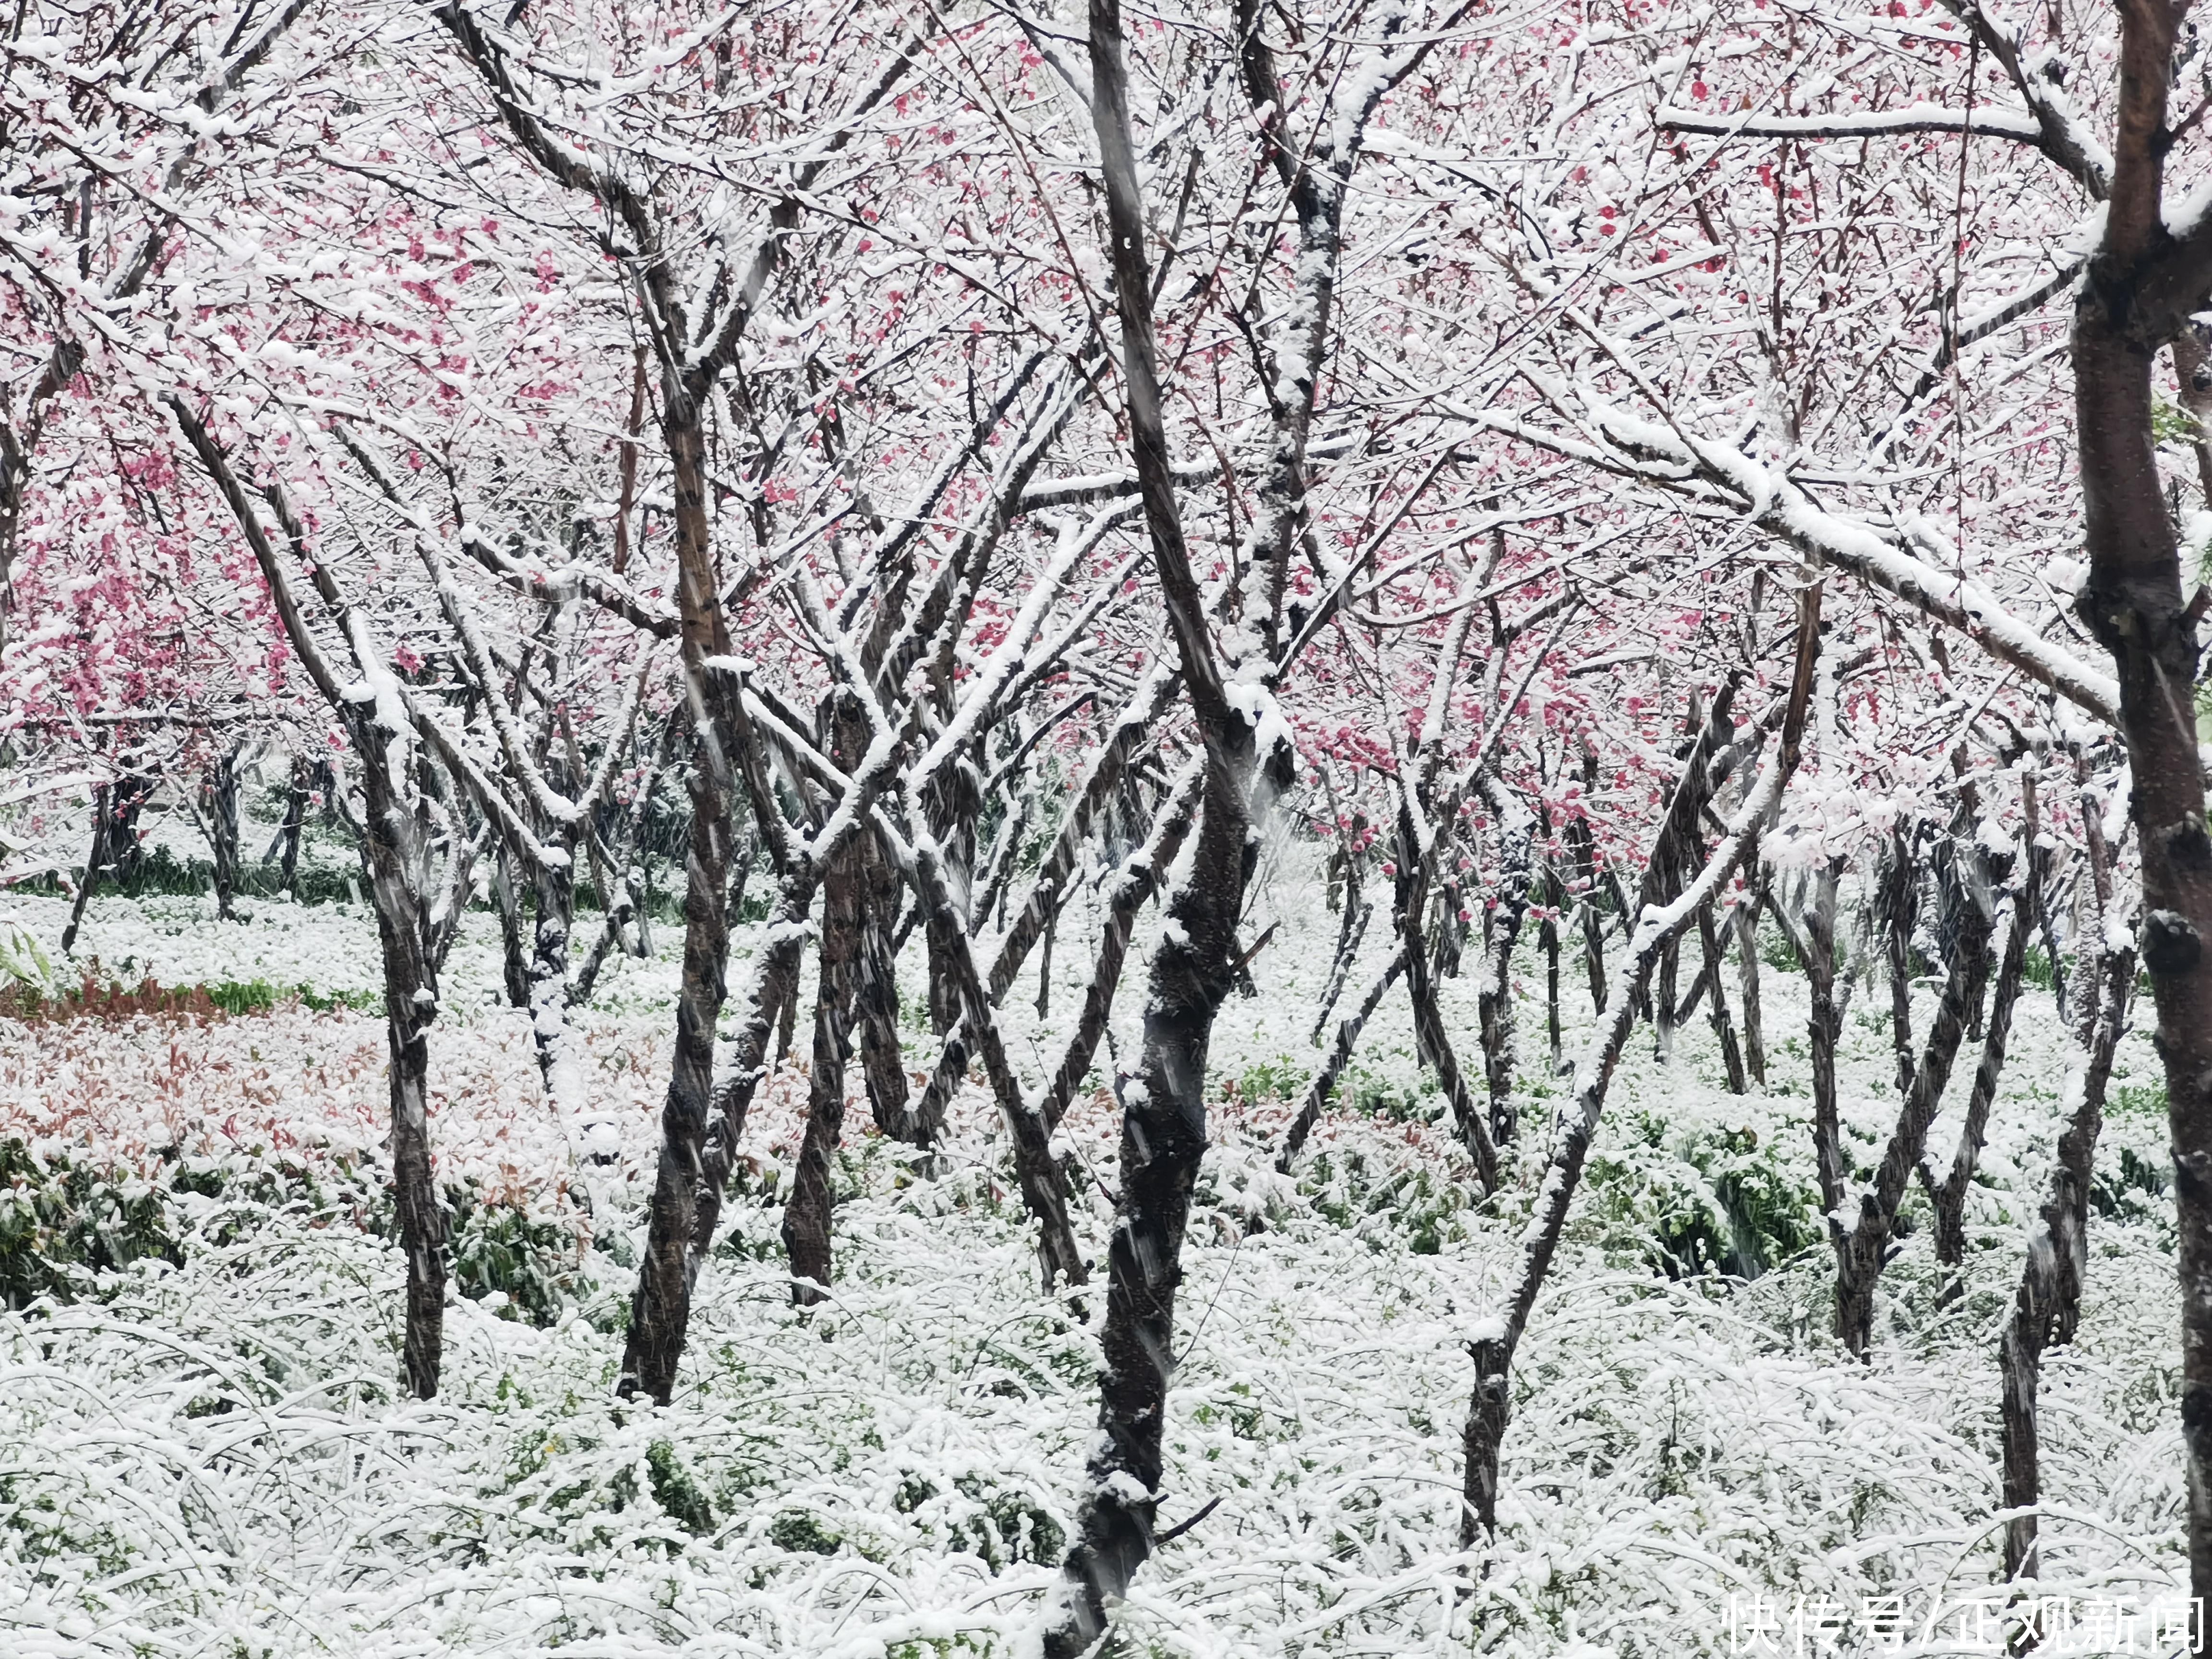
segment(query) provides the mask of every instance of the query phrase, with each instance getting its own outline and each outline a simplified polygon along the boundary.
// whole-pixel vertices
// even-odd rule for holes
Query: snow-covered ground
[[[665,1411],[611,1398],[667,1055],[675,931],[656,962],[612,964],[585,1023],[598,1096],[624,1137],[621,1179],[595,1218],[579,1212],[520,1016],[499,1006],[496,928],[477,914],[455,951],[433,1041],[434,1135],[483,1278],[523,1257],[554,1300],[542,1325],[499,1291],[450,1310],[444,1393],[417,1403],[395,1389],[401,1260],[380,1233],[381,1021],[293,1006],[235,1018],[0,1021],[0,1132],[154,1205],[183,1261],[143,1260],[68,1300],[0,1315],[0,1653],[31,1655],[846,1655],[919,1659],[1016,1651],[1073,1515],[1091,1419],[1097,1304],[1039,1295],[1029,1231],[986,1097],[962,1097],[942,1172],[921,1178],[855,1108],[840,1177],[836,1295],[811,1312],[789,1307],[776,1231],[805,1079],[780,1070],[747,1124],[744,1192],[702,1281],[681,1392]],[[1550,1102],[1538,958],[1522,962],[1522,1156],[1504,1190],[1480,1206],[1417,1073],[1401,997],[1386,1002],[1334,1115],[1291,1178],[1273,1173],[1272,1143],[1317,1054],[1308,1036],[1336,924],[1316,881],[1285,854],[1267,878],[1249,926],[1284,925],[1254,965],[1261,994],[1225,1006],[1212,1060],[1222,1098],[1186,1257],[1164,1519],[1220,1504],[1139,1575],[1117,1651],[1166,1655],[1689,1655],[1792,1650],[1792,1616],[1848,1651],[1976,1652],[1975,1620],[1997,1608],[1996,1341],[2049,1164],[2065,1046],[2046,992],[2027,991],[1975,1207],[1967,1296],[1946,1307],[1923,1228],[1888,1272],[1876,1360],[1850,1364],[1826,1336],[1828,1264],[1813,1196],[1801,984],[1765,974],[1769,1089],[1730,1097],[1702,1022],[1662,1066],[1642,1035],[1615,1090],[1573,1233],[1519,1355],[1496,1543],[1464,1555],[1455,1541],[1468,1338],[1516,1266]],[[2074,1597],[2075,1652],[2130,1650],[2077,1633],[2124,1605],[2140,1653],[2182,1579],[2176,1344],[2163,1122],[2148,1051],[2130,1038],[2106,1135],[2083,1331],[2045,1367],[2045,1592]],[[373,989],[374,920],[358,907],[249,902],[247,921],[218,925],[201,898],[101,899],[93,903],[77,954],[133,979]],[[1656,1272],[1657,1239],[1695,1233],[1723,1185],[1803,1245],[1746,1286]],[[1863,994],[1846,1024],[1845,1101],[1865,1155],[1893,1115],[1889,1036]],[[1051,1018],[1036,1017],[1033,981],[1009,997],[1011,1054],[1036,1079],[1087,969],[1087,920],[1062,924]],[[1109,1183],[1115,1124],[1100,1093],[1071,1118],[1069,1143]],[[3,908],[54,949],[66,903],[15,896]],[[1474,1051],[1472,983],[1443,986],[1453,1030]],[[1100,1244],[1108,1213],[1097,1189],[1079,1224]],[[1867,1620],[1899,1597],[1901,1646]],[[1964,1075],[1933,1140],[1948,1158]],[[929,1058],[926,1020],[910,1006],[914,1066]],[[1569,1052],[1589,1011],[1570,990]]]

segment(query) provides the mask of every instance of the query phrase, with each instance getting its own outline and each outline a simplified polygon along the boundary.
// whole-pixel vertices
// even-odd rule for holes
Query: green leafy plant
[[[118,1271],[141,1259],[155,1258],[179,1265],[183,1260],[165,1194],[157,1187],[130,1175],[77,1164],[63,1155],[40,1156],[18,1138],[0,1141],[0,1297],[10,1309],[21,1310],[43,1296],[66,1302],[90,1291],[97,1273]]]
[[[1592,1156],[1589,1178],[1605,1248],[1614,1255],[1643,1260],[1673,1278],[1720,1273],[1747,1280],[1819,1241],[1822,1235],[1819,1196],[1799,1164],[1753,1127],[1678,1126],[1647,1109],[1626,1120],[1622,1143]]]

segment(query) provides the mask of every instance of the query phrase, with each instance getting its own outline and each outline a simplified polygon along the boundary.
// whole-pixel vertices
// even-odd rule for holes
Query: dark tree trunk
[[[1322,1031],[1343,988],[1372,915],[1373,904],[1364,896],[1360,878],[1363,858],[1358,848],[1366,831],[1367,821],[1364,814],[1354,814],[1350,829],[1343,832],[1331,863],[1330,896],[1341,902],[1340,929],[1330,970],[1315,1019],[1310,1041],[1319,1047]]]
[[[1972,1009],[1979,1003],[1989,973],[1988,943],[1993,919],[1980,900],[1993,886],[1996,872],[1986,867],[1972,870],[1960,902],[1948,973],[1941,1001],[1873,1185],[1860,1191],[1856,1215],[1845,1224],[1831,1212],[1830,1229],[1837,1258],[1836,1334],[1854,1357],[1867,1358],[1872,1340],[1875,1286],[1887,1261],[1897,1212],[1924,1148],[1926,1133],[1937,1110]],[[1954,855],[1986,866],[1996,862],[1984,848],[1960,846]]]
[[[386,744],[398,740],[362,720],[353,726],[366,804],[362,854],[374,893],[385,977],[395,1205],[408,1273],[402,1365],[410,1391],[418,1398],[431,1399],[439,1389],[449,1235],[449,1216],[434,1182],[427,1118],[428,1030],[439,1006],[434,964],[428,951],[421,850],[396,839],[394,827],[405,823],[419,836],[410,807],[393,793]]]
[[[574,859],[565,863],[538,865],[532,872],[535,915],[526,987],[533,1043],[544,1086],[580,1167],[611,1159],[617,1150],[592,1121],[586,1096],[587,1080],[577,1052],[576,1035],[568,1018],[572,991],[569,971],[574,896]]]
[[[799,993],[799,981],[795,977],[784,988],[782,999],[775,1012],[775,1055],[779,1060],[788,1061],[795,1058],[795,1024]]]
[[[1765,879],[1757,862],[1759,854],[1755,848],[1748,860],[1753,874],[1746,898],[1730,914],[1738,953],[1739,995],[1741,1012],[1746,1068],[1752,1080],[1763,1088],[1767,1080],[1763,1027],[1758,922],[1760,907],[1757,896]]]
[[[1077,1247],[1067,1212],[1066,1181],[1049,1147],[1050,1132],[1042,1109],[1026,1098],[1006,1055],[995,1017],[966,931],[935,848],[917,842],[915,874],[918,899],[927,908],[927,925],[936,939],[938,957],[948,966],[964,1028],[973,1037],[1012,1139],[1018,1178],[1027,1206],[1038,1224],[1041,1276],[1043,1289],[1049,1294],[1056,1278],[1077,1286],[1088,1281],[1088,1268]]]
[[[1468,925],[1462,918],[1464,898],[1462,886],[1457,881],[1448,879],[1443,883],[1437,903],[1431,966],[1434,975],[1440,979],[1457,979],[1462,966]]]
[[[1178,675],[1157,668],[1146,676],[1114,726],[1070,806],[1016,916],[994,953],[988,976],[988,998],[994,1006],[1002,1004],[1028,957],[1065,901],[1087,836],[1114,802],[1129,793],[1135,782],[1129,764],[1149,738],[1180,684]],[[935,1030],[946,1039],[915,1113],[933,1139],[952,1096],[967,1077],[971,1052],[951,984],[949,965],[939,961],[934,944],[931,947],[932,1011]]]
[[[1723,991],[1723,953],[1712,908],[1710,904],[1699,911],[1698,924],[1711,1008],[1711,1019],[1723,1057],[1730,1093],[1741,1097],[1749,1091],[1745,1063]]]
[[[295,758],[291,764],[284,817],[270,853],[280,858],[280,887],[289,897],[297,897],[297,870],[304,826],[313,778],[313,769],[304,758]]]
[[[1808,980],[1810,1007],[1808,1037],[1816,1169],[1824,1213],[1838,1212],[1856,1174],[1844,1152],[1837,1085],[1836,1061],[1844,1016],[1836,995],[1838,971],[1836,928],[1839,861],[1824,864],[1814,876],[1803,919],[1804,931],[1800,953]]]
[[[239,769],[245,755],[245,745],[237,744],[225,751],[209,777],[210,835],[218,920],[234,920],[234,907],[240,858],[240,797]]]
[[[1990,1000],[1983,1047],[1957,1146],[1948,1174],[1930,1185],[1935,1254],[1939,1263],[1956,1269],[1963,1265],[1966,1249],[1965,1210],[1986,1136],[1987,1124],[2005,1061],[2011,1018],[2022,981],[2027,940],[2032,927],[2032,903],[2042,864],[2031,842],[2027,874],[2015,886],[2012,897],[2012,914]],[[1954,1279],[1954,1292],[1964,1289]]]
[[[1585,963],[1595,1013],[1604,1014],[1607,985],[1604,960],[1603,925],[1598,905],[1601,886],[1593,833],[1586,817],[1576,817],[1567,826],[1567,838],[1573,848],[1580,890]],[[1586,799],[1595,793],[1598,781],[1597,759],[1594,750],[1585,748],[1583,757],[1583,781]]]
[[[1474,1100],[1460,1068],[1437,1003],[1422,919],[1427,908],[1432,855],[1423,852],[1408,793],[1401,794],[1396,835],[1398,873],[1393,898],[1403,949],[1393,960],[1401,963],[1413,1006],[1417,1053],[1435,1072],[1449,1108],[1457,1135],[1474,1162],[1485,1192],[1496,1186],[1496,1145],[1492,1125]],[[1511,1052],[1510,1023],[1501,1036],[1491,1029],[1500,1011],[1489,997],[1491,960],[1486,957],[1482,1036],[1486,1054],[1495,1064],[1501,1053],[1507,1076],[1504,1109],[1510,1110]],[[1502,1104],[1493,1091],[1492,1112]]]
[[[854,1014],[860,1054],[873,1121],[881,1133],[915,1146],[930,1145],[911,1103],[899,1028],[899,998],[893,936],[902,887],[874,835],[860,838],[866,886],[854,989]]]
[[[2072,1340],[2086,1265],[2087,1215],[2095,1150],[2114,1050],[2124,1024],[2125,1003],[2135,975],[2135,952],[2129,949],[2110,955],[2101,981],[2101,1005],[2081,1083],[2082,1095],[2060,1139],[2049,1194],[2029,1242],[2027,1257],[2012,1312],[2000,1342],[2002,1438],[2002,1508],[2031,1510],[2040,1502],[2038,1404],[2040,1358],[2048,1344]],[[2019,1515],[2007,1523],[2003,1569],[2008,1582],[2038,1577],[2038,1516]],[[2084,987],[2099,981],[2085,975]]]
[[[1055,937],[1058,910],[1056,906],[1048,916],[1045,929],[1040,942],[1036,1012],[1040,1020],[1048,1018],[1052,952]]]
[[[1404,969],[1408,951],[1402,937],[1397,950],[1374,980],[1356,1011],[1340,1023],[1335,1041],[1327,1061],[1310,1081],[1300,1109],[1289,1126],[1276,1160],[1278,1170],[1287,1173],[1332,1094],[1337,1082],[1356,1048],[1360,1033],[1389,987]]]
[[[1438,1006],[1431,967],[1419,924],[1408,921],[1403,930],[1402,964],[1412,1000],[1418,1047],[1437,1074],[1439,1085],[1449,1106],[1458,1137],[1475,1164],[1478,1177],[1486,1194],[1495,1189],[1497,1180],[1497,1153],[1492,1123],[1486,1123],[1458,1065]],[[1493,1097],[1493,1109],[1500,1103]]]
[[[675,1049],[661,1121],[661,1144],[648,1215],[648,1239],[641,1267],[618,1389],[625,1397],[641,1390],[660,1404],[670,1399],[688,1325],[695,1272],[694,1238],[701,1225],[701,1188],[710,1188],[718,1205],[720,1182],[704,1179],[708,1116],[713,1103],[714,1032],[725,998],[728,942],[726,910],[730,833],[727,805],[715,741],[702,732],[688,781],[692,805],[684,907],[686,933],[676,1015]]]
[[[1498,878],[1486,915],[1483,975],[1478,994],[1478,1024],[1489,1098],[1490,1138],[1498,1145],[1510,1142],[1517,1132],[1517,1110],[1512,1099],[1516,1061],[1511,963],[1529,896],[1535,815],[1486,770],[1479,781],[1480,792],[1497,825],[1500,852]],[[1409,973],[1409,987],[1418,983]]]
[[[524,908],[513,855],[503,842],[496,851],[490,885],[501,933],[503,985],[510,1006],[527,1012],[531,1006],[531,970],[525,940]]]
[[[2185,591],[2181,556],[2161,483],[2153,428],[2154,352],[2205,302],[2207,258],[2201,235],[2178,243],[2166,227],[2163,166],[2169,143],[2167,106],[2185,5],[2123,9],[2112,186],[2100,244],[2076,307],[2072,340],[2088,576],[2077,600],[2081,618],[2114,659],[2132,781],[2131,817],[2139,836],[2143,914],[2140,954],[2150,977],[2174,1156],[2182,1335],[2180,1419],[2184,1432],[2192,1595],[2212,1600],[2212,966],[2204,951],[2212,927],[2212,851],[2195,713],[2200,609]]]
[[[1372,902],[1355,895],[1356,915],[1347,909],[1346,925],[1317,1013],[1310,1041],[1316,1047],[1321,1043],[1322,1032],[1340,995],[1375,908]]]
[[[1142,846],[1133,850],[1104,893],[1107,913],[1084,1006],[1060,1065],[1041,1107],[1048,1132],[1056,1128],[1084,1079],[1089,1074],[1111,1011],[1135,919],[1141,905],[1157,891],[1159,882],[1187,837],[1196,805],[1202,773],[1193,768],[1178,779],[1164,795],[1152,830]]]
[[[1205,1091],[1211,1027],[1239,959],[1235,933],[1258,842],[1253,833],[1258,793],[1288,787],[1296,764],[1285,744],[1259,750],[1259,723],[1232,701],[1212,641],[1208,603],[1193,571],[1178,507],[1162,405],[1145,210],[1130,125],[1119,0],[1090,0],[1091,112],[1098,143],[1129,441],[1168,626],[1205,752],[1201,817],[1187,866],[1165,905],[1167,927],[1152,963],[1138,1065],[1123,1083],[1119,1205],[1109,1242],[1098,1418],[1073,1541],[1041,1635],[1042,1659],[1076,1659],[1104,1632],[1107,1599],[1120,1595],[1152,1551],[1169,1389],[1176,1361],[1174,1313],[1190,1197],[1207,1140]],[[1306,446],[1327,340],[1345,182],[1358,155],[1355,143],[1334,161],[1302,168],[1280,148],[1282,175],[1300,202],[1301,303],[1312,308],[1303,359],[1284,368],[1273,438],[1228,635],[1239,641],[1235,668],[1245,693],[1272,694],[1288,562],[1301,521]],[[1244,86],[1262,120],[1277,123],[1285,101],[1255,10],[1242,19]]]
[[[141,851],[137,826],[140,812],[151,791],[151,781],[127,775],[109,785],[96,787],[94,794],[94,828],[87,864],[60,943],[64,955],[71,954],[85,910],[101,875],[111,875],[119,885],[126,882],[137,868]]]
[[[808,1116],[781,1229],[791,1267],[793,1302],[803,1307],[822,1301],[831,1281],[833,1267],[831,1173],[842,1135],[848,1019],[846,998],[854,939],[849,917],[836,915],[841,908],[833,887],[826,900],[813,1038]]]
[[[1892,1027],[1897,1094],[1901,1101],[1910,1094],[1915,1069],[1911,1000],[1912,976],[1911,943],[1917,911],[1918,871],[1914,860],[1914,834],[1901,822],[1893,831],[1876,896],[1876,915],[1884,927],[1892,1004]]]
[[[84,915],[101,872],[108,862],[112,792],[110,785],[99,785],[94,789],[92,837],[68,921],[63,931],[59,945],[64,957],[72,954]]]
[[[137,877],[144,854],[144,844],[138,827],[143,811],[154,792],[154,780],[125,776],[114,785],[111,797],[113,816],[109,832],[108,860],[118,884],[126,886]]]

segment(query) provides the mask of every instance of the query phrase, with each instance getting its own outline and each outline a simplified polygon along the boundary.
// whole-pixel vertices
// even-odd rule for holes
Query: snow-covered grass
[[[623,1135],[623,1164],[592,1217],[573,1198],[520,1015],[497,1007],[496,930],[474,917],[449,969],[432,1053],[441,1176],[471,1200],[479,1255],[493,1217],[518,1216],[556,1294],[535,1322],[482,1262],[449,1310],[444,1393],[419,1403],[396,1390],[400,1259],[381,1232],[382,1025],[357,1012],[0,1023],[0,1138],[153,1195],[174,1247],[0,1319],[0,1651],[30,1655],[831,1654],[921,1659],[1015,1651],[1076,1510],[1092,1412],[1097,1297],[1045,1298],[1003,1141],[981,1094],[960,1097],[942,1170],[925,1178],[886,1140],[856,1127],[840,1167],[836,1294],[820,1309],[791,1309],[775,1230],[805,1090],[796,1067],[778,1072],[747,1125],[743,1188],[704,1274],[681,1392],[664,1411],[611,1399],[667,1050],[668,961],[621,965],[583,1024],[597,1097]],[[1539,1004],[1522,1002],[1523,1151],[1505,1190],[1480,1207],[1413,1065],[1410,1025],[1394,1000],[1362,1049],[1359,1111],[1329,1118],[1292,1178],[1273,1174],[1271,1144],[1315,1054],[1306,1038],[1334,923],[1312,881],[1276,874],[1250,926],[1285,925],[1254,966],[1263,995],[1228,1004],[1212,1058],[1223,1095],[1186,1257],[1163,1520],[1220,1505],[1144,1569],[1122,1620],[1122,1652],[1182,1655],[1679,1655],[1732,1652],[1757,1596],[1786,1625],[1794,1597],[1856,1617],[1867,1597],[1905,1596],[1911,1652],[1958,1652],[1957,1619],[1996,1592],[1996,1340],[2051,1155],[2064,1044],[2045,994],[2029,993],[1974,1208],[1966,1296],[1946,1305],[1923,1229],[1889,1270],[1875,1362],[1850,1364],[1826,1337],[1827,1262],[1812,1198],[1800,987],[1765,975],[1770,1089],[1733,1098],[1702,1027],[1662,1066],[1643,1036],[1619,1083],[1572,1235],[1517,1360],[1498,1540],[1468,1555],[1455,1547],[1467,1340],[1515,1269],[1549,1108]],[[2154,1188],[2165,1139],[2147,1054],[2130,1046],[2103,1150],[2084,1330],[2045,1372],[2045,1589],[2147,1608],[2179,1593],[2180,1519],[2170,1228]],[[250,921],[217,927],[202,900],[96,901],[79,952],[170,984],[252,979],[342,991],[375,984],[373,921],[352,907],[252,904]],[[1713,1215],[1724,1181],[1811,1243],[1747,1285],[1666,1275],[1667,1243]],[[1846,1024],[1845,1103],[1865,1153],[1887,1126],[1889,1037],[1863,995]],[[1062,927],[1052,1019],[1017,991],[1011,1052],[1036,1075],[1086,967],[1080,921]],[[1110,1186],[1115,1122],[1101,1093],[1071,1118],[1068,1142]],[[11,907],[52,948],[64,907],[33,898]],[[1472,984],[1446,982],[1452,1028],[1473,1050]],[[1100,1245],[1108,1212],[1095,1187],[1079,1224]],[[1963,1078],[1936,1139],[1947,1158]],[[1843,1650],[1887,1650],[1847,1625]]]

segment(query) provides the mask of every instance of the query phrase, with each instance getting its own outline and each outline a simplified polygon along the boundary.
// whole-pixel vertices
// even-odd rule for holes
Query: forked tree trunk
[[[2002,1425],[2002,1508],[2031,1511],[2040,1503],[2039,1395],[2040,1358],[2050,1343],[2072,1340],[2086,1266],[2087,1218],[2095,1150],[2114,1051],[2124,1025],[2126,1001],[2136,972],[2132,949],[2110,954],[2102,976],[2083,975],[2076,984],[2099,987],[2102,997],[2091,1049],[2079,1077],[2080,1098],[2060,1139],[2050,1190],[2028,1240],[2027,1261],[1999,1348]],[[2033,1512],[2015,1515],[2006,1525],[2003,1564],[2007,1582],[2038,1577],[2038,1516]]]
[[[1197,803],[1203,771],[1193,766],[1176,779],[1164,793],[1150,836],[1133,850],[1103,891],[1106,915],[1082,1010],[1060,1066],[1040,1107],[1048,1133],[1055,1129],[1090,1070],[1104,1035],[1138,909],[1152,896],[1187,838]]]
[[[1566,1225],[1567,1215],[1601,1117],[1610,1080],[1630,1037],[1644,988],[1667,943],[1691,923],[1697,910],[1711,901],[1753,845],[1766,814],[1778,804],[1798,762],[1818,641],[1819,587],[1814,585],[1802,597],[1796,669],[1778,750],[1715,852],[1692,876],[1676,862],[1712,792],[1706,774],[1724,703],[1692,746],[1647,866],[1626,954],[1617,965],[1607,1008],[1577,1066],[1572,1100],[1563,1110],[1534,1213],[1521,1238],[1522,1264],[1500,1315],[1483,1322],[1469,1345],[1475,1376],[1462,1437],[1463,1481],[1459,1544],[1465,1550],[1495,1531],[1501,1444],[1510,1420],[1510,1367]],[[1670,887],[1677,890],[1671,902],[1660,902],[1656,895]]]
[[[1026,1205],[1038,1225],[1041,1276],[1043,1289],[1049,1294],[1056,1279],[1076,1286],[1088,1282],[1088,1267],[1076,1244],[1067,1211],[1066,1180],[1050,1149],[1050,1129],[1041,1106],[1026,1098],[1006,1057],[995,1014],[938,849],[917,838],[913,873],[918,902],[926,908],[926,923],[936,944],[935,954],[951,972],[952,993],[966,1030],[973,1038],[1012,1140],[1018,1179]]]
[[[1478,1178],[1486,1194],[1496,1188],[1497,1154],[1494,1130],[1474,1097],[1458,1063],[1437,999],[1435,986],[1424,939],[1417,921],[1404,918],[1401,950],[1392,960],[1403,968],[1413,1006],[1417,1047],[1433,1069],[1449,1108],[1457,1136],[1475,1165]],[[1505,1051],[1506,1065],[1510,1065],[1510,1033]],[[1503,1102],[1510,1111],[1510,1093]],[[1493,1109],[1501,1103],[1493,1097]]]
[[[805,1307],[822,1300],[832,1279],[833,1243],[831,1173],[841,1140],[845,1109],[845,1082],[854,995],[862,949],[865,863],[869,836],[855,833],[830,860],[824,872],[817,995],[813,1018],[807,1119],[781,1228],[792,1274],[793,1303]],[[859,752],[845,731],[839,744],[847,759]]]
[[[1723,989],[1723,951],[1711,905],[1700,910],[1698,923],[1712,1024],[1722,1054],[1729,1092],[1740,1097],[1749,1092],[1745,1063]]]
[[[1936,1113],[1971,1012],[1980,1001],[1989,973],[1988,945],[1993,918],[1982,906],[1993,884],[1992,872],[1976,868],[1964,884],[1945,988],[1873,1184],[1860,1192],[1856,1214],[1844,1220],[1832,1210],[1829,1227],[1837,1260],[1835,1333],[1853,1357],[1868,1358],[1873,1334],[1874,1292],[1887,1259],[1898,1210],[1923,1153],[1927,1132]],[[1984,849],[1961,846],[1957,855],[1984,864],[1994,861]]]
[[[1348,895],[1337,951],[1317,1011],[1310,1041],[1317,1048],[1321,1042],[1322,1031],[1340,996],[1350,970],[1356,958],[1376,906],[1352,886]]]
[[[1498,1175],[1494,1128],[1475,1101],[1459,1066],[1437,1001],[1430,957],[1420,921],[1427,908],[1430,869],[1422,854],[1409,797],[1401,797],[1397,829],[1398,867],[1394,899],[1402,948],[1392,959],[1405,973],[1413,1013],[1417,1054],[1434,1070],[1450,1110],[1456,1133],[1475,1164],[1485,1193],[1494,1189]],[[1502,1099],[1493,1092],[1492,1109],[1510,1109],[1511,1052],[1510,1022],[1486,1000],[1481,1032],[1486,1058],[1505,1066],[1507,1091]],[[1489,998],[1491,958],[1486,956],[1484,998]]]
[[[140,811],[152,786],[147,781],[125,775],[112,784],[96,787],[94,793],[94,829],[87,864],[60,944],[64,956],[72,953],[86,908],[102,875],[111,875],[120,885],[137,866],[139,848],[137,824]]]

